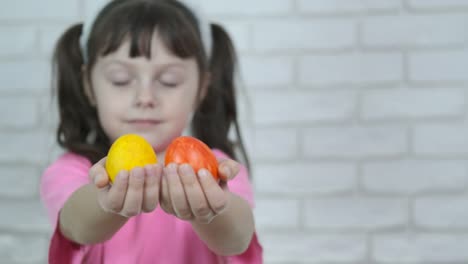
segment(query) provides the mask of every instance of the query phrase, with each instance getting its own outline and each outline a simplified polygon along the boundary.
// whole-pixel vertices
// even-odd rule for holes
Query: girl
[[[262,250],[255,234],[252,210],[253,194],[246,169],[227,157],[235,158],[234,143],[228,140],[228,132],[233,125],[243,158],[247,161],[237,123],[234,85],[235,53],[230,38],[220,26],[204,24],[197,19],[192,10],[176,0],[115,0],[108,3],[99,13],[94,21],[72,26],[60,38],[54,53],[54,66],[60,117],[57,135],[58,143],[68,151],[46,169],[41,180],[41,198],[46,207],[54,229],[49,251],[49,263],[109,263],[113,264],[156,263],[262,263]],[[105,156],[112,142],[123,134],[136,133],[146,138],[152,145],[160,161],[164,161],[164,152],[169,143],[184,132],[188,127],[193,135],[208,144],[219,159],[220,184],[216,183],[207,170],[194,171],[190,165],[152,165],[121,172],[111,186],[104,168]]]

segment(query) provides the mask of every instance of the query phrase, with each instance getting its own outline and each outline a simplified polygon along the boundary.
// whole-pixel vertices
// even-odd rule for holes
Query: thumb
[[[105,168],[106,157],[105,157],[99,161],[90,168],[89,173],[89,177],[91,182],[95,184],[97,188],[102,188],[108,185],[109,183],[109,178],[107,172]]]

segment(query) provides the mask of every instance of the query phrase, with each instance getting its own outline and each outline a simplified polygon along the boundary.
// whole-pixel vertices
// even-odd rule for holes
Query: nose
[[[155,93],[154,90],[150,84],[146,85],[142,85],[137,89],[136,98],[136,106],[139,107],[146,108],[150,108],[155,107],[157,103],[157,99],[154,93]]]

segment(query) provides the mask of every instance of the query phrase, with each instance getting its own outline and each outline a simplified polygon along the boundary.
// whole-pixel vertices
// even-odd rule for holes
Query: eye
[[[179,84],[175,82],[170,82],[161,80],[159,81],[163,86],[172,88],[177,86]]]
[[[126,86],[131,83],[129,82],[131,81],[126,80],[124,81],[114,81],[111,83],[115,86],[120,86],[118,87]]]

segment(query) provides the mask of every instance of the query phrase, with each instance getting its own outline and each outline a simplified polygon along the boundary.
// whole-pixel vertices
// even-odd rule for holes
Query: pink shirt
[[[72,153],[66,153],[46,169],[41,179],[40,194],[47,211],[54,230],[50,243],[49,254],[49,263],[65,264],[90,263],[115,264],[182,263],[200,263],[204,264],[217,263],[230,263],[234,264],[249,263],[262,263],[262,248],[255,234],[247,251],[240,255],[229,257],[222,257],[215,254],[200,240],[188,222],[180,220],[173,216],[167,214],[159,208],[152,212],[133,217],[109,240],[103,243],[94,245],[80,245],[70,241],[63,236],[58,227],[58,217],[59,211],[72,193],[82,186],[90,183],[88,176],[88,171],[92,165],[86,158]],[[237,194],[246,200],[253,207],[253,193],[246,169],[242,168],[237,177],[228,183],[230,191]],[[214,150],[215,155],[219,157],[227,157],[220,150]]]

